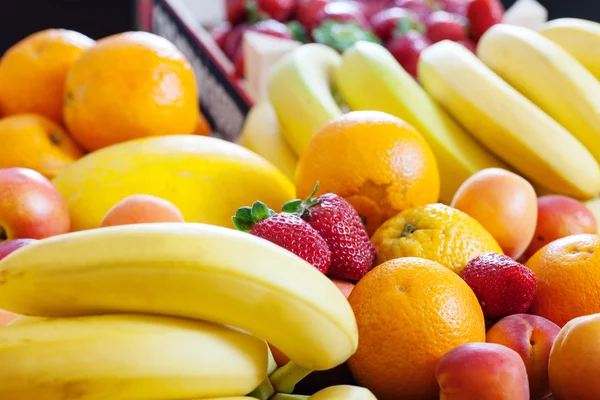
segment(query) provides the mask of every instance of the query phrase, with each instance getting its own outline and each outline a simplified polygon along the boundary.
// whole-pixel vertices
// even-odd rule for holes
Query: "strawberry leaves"
[[[232,217],[232,221],[236,229],[243,232],[249,232],[255,224],[272,216],[276,213],[267,207],[263,202],[255,201],[252,207],[245,206],[240,208],[236,211],[236,215]]]

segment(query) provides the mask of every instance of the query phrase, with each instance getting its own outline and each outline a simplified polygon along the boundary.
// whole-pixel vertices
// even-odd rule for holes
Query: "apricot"
[[[0,308],[0,327],[5,326],[14,320],[19,317],[19,315],[8,311],[2,310]]]
[[[185,222],[180,210],[174,204],[167,200],[155,196],[139,194],[130,196],[124,199],[111,208],[106,214],[101,222],[100,226],[103,227],[132,224],[147,223],[170,222]]]
[[[527,180],[516,174],[500,168],[488,168],[475,173],[462,184],[454,196],[451,206],[466,213],[478,221],[496,240],[506,255],[514,259],[522,255],[533,238],[537,220],[537,198],[534,188]]]
[[[554,323],[540,316],[525,314],[515,314],[504,318],[495,324],[487,333],[487,342],[506,346],[517,352],[523,360],[527,370],[531,400],[537,400],[547,397],[550,393],[548,374],[548,366],[550,351],[555,340],[560,331],[560,327]]]
[[[539,197],[537,201],[538,207],[538,211],[537,222],[534,235],[532,240],[524,254],[527,260],[541,248],[552,241],[573,235],[587,233],[597,233],[597,222],[592,211],[581,202],[568,196],[560,195],[547,195]]]

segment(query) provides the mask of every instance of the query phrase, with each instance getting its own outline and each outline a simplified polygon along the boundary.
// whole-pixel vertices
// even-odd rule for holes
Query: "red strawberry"
[[[380,12],[390,7],[390,0],[357,0],[361,9],[366,17],[370,20],[375,14]]]
[[[373,31],[381,40],[386,41],[390,39],[395,29],[399,27],[400,24],[405,24],[409,26],[415,25],[419,20],[418,16],[409,10],[397,7],[393,7],[376,13],[371,19],[371,23]]]
[[[434,43],[444,40],[459,41],[468,39],[466,28],[466,21],[459,16],[443,11],[436,11],[429,16],[426,21],[426,34],[430,41]]]
[[[457,41],[476,55],[476,50],[477,46],[475,42],[474,42],[470,39],[466,39],[462,40]]]
[[[225,2],[227,19],[231,24],[235,24],[242,20],[246,13],[246,7],[249,0],[226,0]]]
[[[245,77],[245,62],[243,54],[243,50],[241,47],[238,52],[233,59],[235,71],[235,76],[240,79],[244,79]]]
[[[327,274],[329,277],[356,281],[360,280],[372,267],[375,257],[375,249],[357,212],[348,202],[338,195],[331,193],[324,194],[314,199],[312,198],[318,188],[318,184],[314,192],[305,201],[294,200],[284,204],[283,211],[293,213],[300,216],[324,238],[331,252],[331,265]]]
[[[252,207],[243,207],[237,210],[236,215],[232,218],[235,228],[269,241],[295,254],[311,264],[320,271],[324,273],[328,271],[331,261],[331,253],[326,242],[315,229],[302,219],[295,215],[284,213],[277,214],[261,202],[255,202]]]
[[[421,52],[431,45],[430,40],[417,31],[412,30],[406,33],[394,36],[387,44],[386,47],[404,69],[415,78],[417,77],[417,71],[418,63]]]
[[[469,0],[438,0],[439,3],[442,9],[443,10],[453,14],[461,16],[466,17]]]
[[[243,41],[243,36],[245,31],[250,28],[250,25],[246,23],[242,23],[234,27],[229,34],[225,37],[224,43],[223,50],[230,60],[234,60],[235,56],[238,52],[238,49],[240,49]]]
[[[525,313],[530,307],[534,299],[536,288],[536,277],[531,270],[507,256],[495,253],[485,253],[470,261],[460,275],[474,292],[480,302],[486,319],[496,320],[512,314]]]
[[[469,3],[467,11],[467,15],[470,25],[470,31],[473,38],[478,41],[487,30],[494,25],[502,22],[504,14],[504,7],[500,0],[474,0]]]
[[[409,10],[413,12],[418,15],[421,20],[425,20],[429,14],[430,14],[434,11],[430,5],[426,1],[422,0],[395,0],[394,3],[396,7],[404,8]]]
[[[297,0],[296,14],[296,18],[305,28],[309,32],[318,25],[318,21],[316,19],[320,12],[331,0]]]
[[[316,19],[317,25],[321,25],[324,21],[334,21],[344,23],[349,23],[353,22],[358,24],[363,29],[368,29],[369,24],[360,6],[355,1],[335,1],[325,5],[317,15]]]
[[[255,0],[259,10],[270,18],[274,19],[281,22],[286,22],[290,17],[294,11],[296,4],[296,0]]]
[[[228,35],[231,31],[231,25],[227,22],[225,22],[214,26],[210,31],[211,36],[222,50],[224,49],[225,45],[225,41]]]

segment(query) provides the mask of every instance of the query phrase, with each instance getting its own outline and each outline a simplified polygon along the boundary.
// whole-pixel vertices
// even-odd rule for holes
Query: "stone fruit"
[[[460,277],[438,263],[420,258],[407,257],[389,261],[373,269],[358,282],[348,299],[355,313],[360,337],[357,351],[348,361],[352,374],[359,384],[370,389],[379,400],[437,399],[439,390],[435,376],[435,366],[441,357],[455,347],[465,343],[485,341],[485,325],[482,311],[476,297],[468,286]]]
[[[452,201],[451,206],[464,212],[480,222],[483,226],[496,240],[506,255],[517,260],[527,248],[533,237],[535,232],[538,215],[537,197],[534,189],[528,181],[516,174],[500,168],[487,168],[475,173],[462,184],[456,193]]]
[[[14,313],[3,310],[0,309],[0,327],[5,326],[10,323],[14,320],[19,317],[19,315]]]
[[[536,229],[532,240],[525,253],[525,258],[528,259],[538,250],[547,244],[555,240],[571,235],[586,233],[597,233],[597,222],[593,214],[584,204],[579,201],[569,197],[561,195],[546,195],[538,198],[538,213]]]
[[[353,283],[347,281],[336,279],[332,279],[332,281],[342,292],[346,298],[348,298],[355,286]]]
[[[421,257],[435,261],[459,274],[470,260],[486,252],[502,253],[501,249],[492,236],[474,219],[460,211],[442,204],[430,204],[409,209],[402,212],[386,221],[375,233],[372,237],[372,241],[377,250],[376,265],[392,259],[406,257]]]
[[[294,198],[294,188],[290,181],[271,164],[256,154],[238,145],[215,138],[195,135],[182,135],[145,138],[119,144],[90,154],[72,164],[56,177],[53,181],[68,203],[72,221],[72,229],[76,231],[97,228],[110,208],[128,196],[142,193],[151,195],[170,201],[180,210],[186,222],[199,222],[233,228],[231,217],[238,208],[258,200],[272,208],[277,207]]]
[[[461,273],[462,277],[475,293],[482,307],[486,320],[496,320],[512,314],[524,313],[529,309],[534,298],[536,289],[536,278],[533,272],[523,265],[504,255],[493,253],[484,253],[470,261]]]
[[[175,222],[184,222],[184,219],[177,207],[168,201],[151,195],[132,195],[122,200],[109,210],[101,222],[100,226],[102,227],[142,223]]]
[[[552,242],[541,249],[531,258],[527,261],[526,266],[535,273],[537,280],[536,295],[528,313],[539,315],[552,321],[561,327],[573,318],[596,313],[600,313],[600,237],[595,234],[582,234],[566,237]]]
[[[24,168],[8,168],[0,170],[0,220],[0,241],[24,238],[41,239],[56,235],[69,232],[70,221],[67,206],[62,196],[49,180],[39,173],[33,170]]]
[[[385,113],[373,111],[353,111],[329,122],[313,135],[299,161],[296,177],[296,190],[298,198],[306,198],[314,189],[316,182],[321,183],[317,195],[330,192],[341,196],[353,206],[364,221],[368,233],[372,234],[385,220],[410,207],[436,202],[439,196],[439,174],[435,158],[429,146],[420,134],[411,126],[398,118]]]
[[[20,248],[35,242],[38,240],[36,239],[32,239],[25,238],[21,239],[7,240],[0,243],[0,260],[1,260],[13,252]]]
[[[573,399],[584,400],[596,400],[600,398],[600,314],[596,313],[591,315],[579,317],[572,320],[564,326],[558,335],[550,353],[549,372],[550,386],[556,400],[569,400]]]
[[[542,317],[528,314],[515,314],[504,318],[496,323],[487,333],[486,341],[506,346],[516,351],[522,358],[526,367],[529,383],[531,400],[538,400],[547,397],[550,393],[548,374],[548,363],[551,349],[560,329],[556,324]]]
[[[521,357],[513,350],[505,346],[492,343],[468,343],[453,349],[443,356],[436,367],[436,377],[440,387],[440,400],[464,400],[468,399],[487,400],[529,400],[529,390],[527,372]]]

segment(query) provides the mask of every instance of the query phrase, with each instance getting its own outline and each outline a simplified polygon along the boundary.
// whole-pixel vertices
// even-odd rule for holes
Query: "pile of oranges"
[[[191,134],[210,135],[210,128],[199,109],[197,84],[191,65],[180,51],[166,39],[146,32],[126,32],[103,38],[97,41],[77,32],[61,29],[49,29],[32,34],[14,45],[0,58],[0,142],[0,168],[28,167],[52,179],[65,167],[85,154],[117,143],[142,137],[177,134]]]

